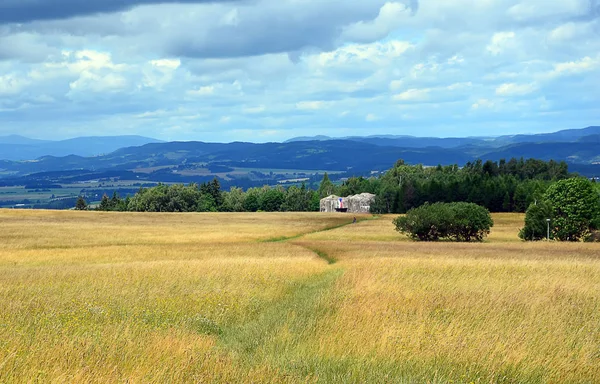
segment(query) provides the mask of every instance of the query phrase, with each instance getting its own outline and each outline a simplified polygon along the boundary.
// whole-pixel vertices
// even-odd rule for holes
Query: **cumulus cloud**
[[[551,74],[555,76],[579,74],[596,70],[596,69],[600,68],[600,56],[593,58],[587,56],[582,59],[568,62],[564,62],[555,64],[554,69]]]
[[[106,134],[137,133],[169,139],[229,140],[233,137],[261,141],[261,132],[274,131],[274,139],[309,134],[349,135],[371,133],[444,134],[444,128],[456,136],[482,124],[500,134],[512,131],[567,128],[596,124],[600,81],[600,10],[598,1],[474,0],[307,0],[157,1],[0,0],[0,134],[7,130],[39,137],[84,135],[89,128]]]
[[[189,94],[187,95],[196,96],[206,96],[214,94],[215,90],[215,86],[203,86],[195,90],[191,90],[187,92]]]
[[[496,88],[496,94],[500,96],[523,96],[535,92],[538,88],[537,84],[533,83],[525,84],[505,83]]]
[[[430,90],[428,89],[410,89],[394,96],[394,100],[399,101],[424,101],[429,98]]]
[[[490,44],[486,47],[487,51],[494,55],[498,55],[515,46],[514,40],[516,36],[514,32],[509,31],[507,32],[500,32],[496,33],[492,36]]]
[[[126,89],[128,85],[126,78],[112,73],[104,76],[85,71],[78,79],[70,84],[71,90],[75,92],[117,92]]]
[[[28,83],[28,82],[13,74],[9,74],[5,75],[0,75],[0,95],[13,95],[19,93]]]
[[[412,11],[409,5],[396,2],[388,2],[382,6],[377,17],[373,20],[368,22],[360,21],[345,28],[343,32],[342,37],[350,41],[361,42],[369,42],[384,38],[404,23],[403,22],[409,18]]]

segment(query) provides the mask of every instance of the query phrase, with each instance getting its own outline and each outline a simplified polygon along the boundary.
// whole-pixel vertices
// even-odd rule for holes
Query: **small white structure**
[[[363,193],[346,197],[340,197],[335,195],[331,195],[325,198],[320,201],[320,212],[337,212],[360,213],[370,213],[370,207],[376,196],[369,193]]]

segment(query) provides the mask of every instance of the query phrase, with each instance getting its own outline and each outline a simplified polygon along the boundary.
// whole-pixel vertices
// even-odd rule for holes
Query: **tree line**
[[[319,211],[320,197],[317,191],[313,191],[304,185],[285,188],[281,186],[272,187],[268,186],[251,188],[245,191],[237,187],[231,187],[229,191],[221,191],[220,181],[216,178],[207,183],[186,185],[180,184],[169,185],[163,184],[150,188],[142,188],[132,197],[120,198],[115,192],[111,199],[105,194],[97,208],[102,211],[164,212],[249,212],[266,211],[270,212],[279,211]]]
[[[303,184],[288,187],[278,186],[272,187],[268,186],[245,189],[233,187],[228,191],[223,191],[218,178],[206,183],[185,185],[179,184],[170,185],[164,184],[149,188],[142,188],[132,197],[123,199],[115,194],[111,197],[104,196],[97,209],[105,211],[190,212],[318,211],[320,200],[329,195],[347,196],[366,192],[375,194],[376,198],[371,208],[372,213],[404,213],[427,202],[460,202],[475,203],[493,212],[525,212],[532,203],[542,199],[547,189],[554,182],[572,177],[565,162],[545,161],[533,159],[512,159],[508,161],[476,161],[461,167],[457,165],[430,167],[419,165],[407,165],[401,159],[389,170],[379,177],[351,177],[334,184],[326,173],[316,191]]]

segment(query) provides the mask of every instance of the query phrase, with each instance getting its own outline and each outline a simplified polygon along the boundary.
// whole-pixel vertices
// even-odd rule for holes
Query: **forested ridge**
[[[463,168],[456,165],[429,167],[405,164],[401,159],[388,171],[379,177],[352,177],[336,185],[325,175],[318,189],[314,190],[303,184],[286,187],[280,186],[243,189],[235,187],[223,192],[218,179],[203,184],[175,185],[162,184],[151,188],[142,188],[131,198],[122,199],[115,194],[111,198],[105,195],[97,209],[109,211],[188,212],[318,211],[320,199],[332,194],[344,196],[368,192],[377,196],[370,210],[374,213],[404,213],[427,202],[468,202],[480,205],[493,212],[525,212],[529,205],[541,197],[553,182],[575,176],[569,173],[566,162],[545,161],[533,159],[512,159],[508,160],[468,162]]]

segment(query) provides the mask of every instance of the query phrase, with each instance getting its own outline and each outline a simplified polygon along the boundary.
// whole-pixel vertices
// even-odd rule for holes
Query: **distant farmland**
[[[0,210],[0,382],[117,382],[144,383],[185,382],[351,382],[518,383],[525,382],[590,383],[600,381],[600,253],[596,244],[522,243],[516,237],[524,215],[497,213],[490,238],[482,244],[415,243],[393,231],[392,217],[357,216],[359,223],[351,224],[352,216],[310,213],[160,214]]]

